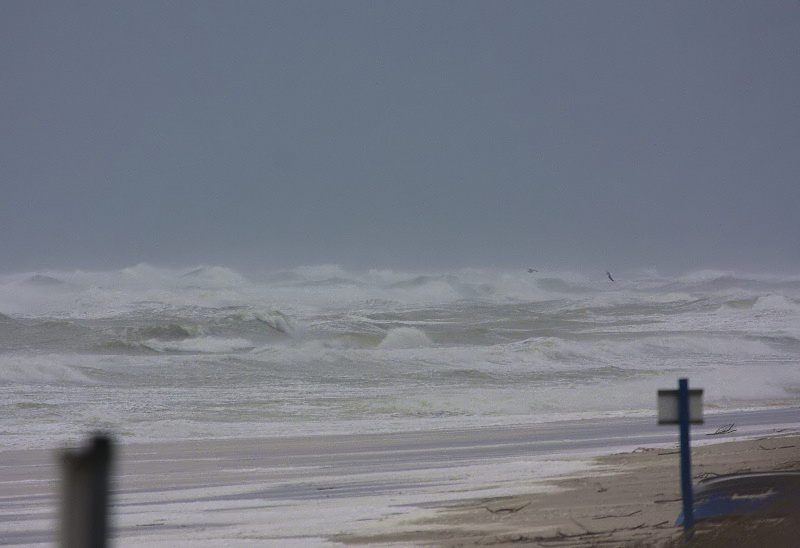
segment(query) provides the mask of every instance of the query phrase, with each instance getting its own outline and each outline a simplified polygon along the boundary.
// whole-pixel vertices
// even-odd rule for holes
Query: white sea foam
[[[20,355],[0,356],[0,384],[26,384],[30,385],[43,384],[47,385],[78,384],[84,385],[96,384],[96,380],[91,378],[82,371],[80,365],[81,359],[76,357],[69,357],[51,354],[34,356],[26,355]]]
[[[227,353],[251,350],[256,346],[251,341],[241,338],[199,337],[190,339],[176,340],[165,340],[151,339],[142,343],[147,347],[160,352],[187,352],[210,353]]]
[[[761,311],[790,312],[795,313],[800,312],[800,304],[797,300],[790,299],[782,295],[769,294],[769,295],[761,296],[757,298],[753,306],[753,309]]]

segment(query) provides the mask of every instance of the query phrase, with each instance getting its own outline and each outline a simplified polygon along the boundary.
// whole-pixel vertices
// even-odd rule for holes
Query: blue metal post
[[[680,439],[681,481],[683,507],[684,527],[685,535],[689,538],[692,534],[694,522],[693,509],[693,502],[689,426],[689,397],[688,380],[684,378],[679,379],[678,395]]]

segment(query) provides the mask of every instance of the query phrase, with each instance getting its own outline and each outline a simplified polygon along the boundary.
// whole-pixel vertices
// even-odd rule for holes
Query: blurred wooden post
[[[109,525],[108,515],[112,445],[110,438],[104,434],[98,434],[93,437],[89,446],[78,450],[65,450],[61,456],[62,480],[62,496],[60,514],[60,548],[105,548],[108,544]]]

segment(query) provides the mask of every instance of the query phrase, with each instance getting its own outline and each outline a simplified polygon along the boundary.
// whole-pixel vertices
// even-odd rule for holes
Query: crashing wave
[[[217,266],[201,266],[181,275],[182,280],[190,281],[193,285],[199,285],[205,287],[237,287],[246,284],[247,280],[242,276],[233,270],[229,268]]]
[[[426,347],[431,346],[432,342],[422,329],[410,327],[397,327],[389,330],[383,340],[379,343],[378,347],[382,349],[402,349]]]
[[[35,286],[44,287],[50,287],[63,285],[65,283],[63,281],[57,278],[51,276],[40,274],[34,274],[26,279],[24,283]]]

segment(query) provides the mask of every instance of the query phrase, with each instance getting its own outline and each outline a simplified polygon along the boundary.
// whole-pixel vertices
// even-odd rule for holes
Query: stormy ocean
[[[140,265],[120,270],[22,273],[0,277],[0,450],[49,448],[74,444],[92,430],[108,430],[124,442],[345,433],[393,432],[549,422],[565,419],[654,415],[656,389],[674,388],[679,377],[690,377],[692,387],[703,387],[706,412],[796,406],[800,395],[800,278],[707,271],[668,277],[654,272],[614,273],[615,283],[603,271],[576,273],[467,269],[445,273],[409,273],[379,270],[355,272],[328,265],[246,276],[224,267],[169,269]]]

